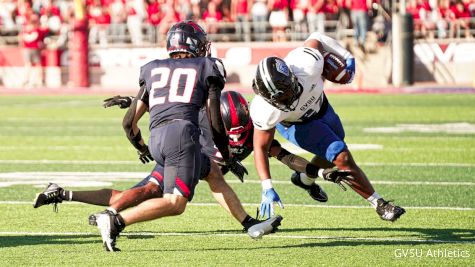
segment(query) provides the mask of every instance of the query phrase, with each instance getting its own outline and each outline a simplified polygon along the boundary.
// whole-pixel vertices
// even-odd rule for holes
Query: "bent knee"
[[[356,167],[356,165],[349,150],[346,149],[344,150],[338,154],[333,162],[337,168],[338,167],[340,169],[352,169]]]
[[[167,195],[163,196],[169,200],[169,208],[171,215],[178,215],[182,214],[185,211],[188,199],[182,196],[170,194],[165,194]]]

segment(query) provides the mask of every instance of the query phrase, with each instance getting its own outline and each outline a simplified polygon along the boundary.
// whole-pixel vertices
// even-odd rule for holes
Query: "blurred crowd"
[[[210,35],[221,34],[224,40],[241,41],[288,41],[289,30],[301,34],[303,39],[308,33],[315,31],[325,32],[332,29],[329,23],[337,21],[344,28],[353,29],[352,33],[356,45],[364,46],[368,30],[376,31],[379,38],[384,38],[390,24],[391,0],[385,0],[85,0],[87,17],[89,22],[89,39],[91,43],[105,45],[112,43],[131,43],[135,45],[141,45],[145,43],[163,43],[165,34],[172,23],[186,19],[191,19],[203,24]],[[27,46],[37,46],[34,36],[39,40],[54,40],[54,45],[63,46],[67,37],[69,23],[73,17],[74,12],[73,8],[74,4],[71,0],[0,0],[0,36],[20,36],[19,41]],[[425,37],[449,38],[462,36],[470,38],[475,27],[474,19],[475,13],[475,0],[408,0],[407,5],[407,12],[412,14],[415,20],[415,30]],[[237,37],[225,39],[227,35]]]

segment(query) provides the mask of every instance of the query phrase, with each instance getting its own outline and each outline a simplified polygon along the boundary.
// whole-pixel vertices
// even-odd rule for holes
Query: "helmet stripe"
[[[266,58],[264,61],[264,65],[265,77],[273,92],[276,93],[278,92],[277,88],[275,86],[269,73],[269,71],[267,63],[270,58]]]
[[[263,81],[266,88],[266,89],[271,90],[272,90],[273,93],[276,93],[275,88],[276,87],[271,87],[268,82],[268,76],[266,69],[267,71],[267,66],[266,62],[268,58],[264,58],[259,64],[259,70],[261,75],[262,81]]]
[[[231,117],[231,127],[229,128],[233,128],[239,126],[239,119],[237,113],[236,108],[234,104],[233,97],[234,94],[230,93],[228,94],[229,110]]]

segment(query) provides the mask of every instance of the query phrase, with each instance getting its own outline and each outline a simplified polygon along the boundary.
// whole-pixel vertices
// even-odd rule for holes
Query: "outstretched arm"
[[[142,84],[141,88],[136,98],[134,98],[130,107],[127,111],[123,119],[122,125],[127,137],[131,143],[138,151],[140,161],[145,164],[146,163],[153,160],[151,156],[147,146],[142,138],[140,129],[138,126],[138,122],[148,109],[147,104],[141,100],[143,95],[145,94],[145,88]]]
[[[279,142],[274,139],[271,144],[269,151],[269,155],[276,158],[291,169],[301,173],[305,173],[308,177],[313,178],[319,177],[325,180],[340,184],[342,187],[341,182],[347,183],[354,179],[351,175],[350,171],[346,170],[340,170],[334,167],[329,167],[330,163],[326,166],[311,163],[305,159],[288,151],[284,148],[282,148]]]
[[[267,218],[274,214],[273,202],[277,202],[280,207],[284,208],[279,196],[272,186],[272,182],[270,173],[268,156],[268,152],[275,133],[275,127],[267,130],[262,130],[255,128],[253,137],[254,147],[254,156],[256,169],[261,180],[261,184],[263,189],[262,194],[262,198],[260,208],[260,217]]]

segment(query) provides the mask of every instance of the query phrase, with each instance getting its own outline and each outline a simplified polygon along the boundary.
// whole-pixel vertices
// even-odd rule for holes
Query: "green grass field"
[[[286,208],[275,210],[284,217],[279,231],[258,241],[251,240],[241,228],[213,199],[206,183],[200,183],[193,201],[182,216],[162,219],[127,227],[117,243],[122,252],[112,255],[103,251],[98,229],[87,225],[87,216],[104,208],[75,203],[62,203],[57,214],[49,206],[33,209],[31,204],[34,197],[50,180],[73,190],[99,189],[106,187],[125,189],[142,179],[153,166],[140,164],[121,129],[123,110],[101,108],[101,100],[106,96],[0,96],[0,232],[0,266],[36,265],[47,266],[99,266],[108,265],[131,266],[218,266],[399,266],[427,265],[434,266],[475,266],[475,95],[425,95],[330,95],[329,99],[344,123],[348,143],[356,160],[372,181],[378,193],[406,208],[407,212],[398,222],[382,222],[368,203],[351,190],[343,192],[335,184],[319,181],[329,195],[329,201],[324,204],[316,203],[302,190],[292,185],[289,179],[291,172],[272,159],[271,166],[276,189]],[[226,177],[252,216],[261,198],[252,156],[244,162],[250,172],[243,185],[232,174]],[[142,128],[145,136],[147,127],[145,121]],[[310,160],[310,154],[301,154]]]

